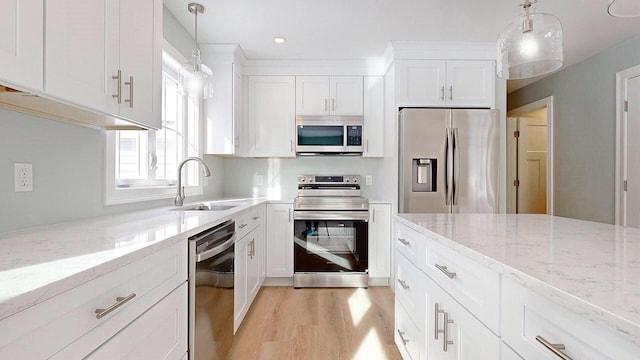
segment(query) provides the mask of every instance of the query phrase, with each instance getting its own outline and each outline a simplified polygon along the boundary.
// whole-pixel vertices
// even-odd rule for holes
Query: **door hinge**
[[[625,100],[624,103],[624,111],[627,112],[628,112],[628,100]]]
[[[514,136],[515,138],[519,138],[520,136],[520,132],[521,131],[518,130],[514,131]]]
[[[627,191],[628,189],[628,184],[627,180],[625,180],[623,185],[624,189],[624,191]]]
[[[519,180],[517,179],[515,180],[514,181],[514,186],[518,187],[519,185]]]

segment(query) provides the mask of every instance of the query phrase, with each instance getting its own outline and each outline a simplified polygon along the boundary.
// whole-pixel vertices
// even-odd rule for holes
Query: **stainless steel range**
[[[294,203],[294,287],[368,287],[368,215],[369,201],[361,195],[361,179],[359,175],[298,175],[298,194]]]

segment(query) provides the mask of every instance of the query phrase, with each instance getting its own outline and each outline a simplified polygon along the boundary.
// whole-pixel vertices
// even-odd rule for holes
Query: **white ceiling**
[[[501,30],[519,15],[519,0],[326,0],[322,1],[296,0],[198,0],[206,9],[204,14],[198,17],[198,35],[200,43],[238,43],[248,59],[374,59],[381,58],[389,41],[399,40],[422,41],[495,41]],[[538,11],[554,14],[562,23],[564,34],[565,67],[574,64],[622,41],[640,33],[640,18],[627,19],[610,17],[606,11],[608,0],[541,0],[537,5]],[[187,11],[188,0],[163,0],[166,6],[193,36],[194,30],[194,16]],[[286,45],[276,45],[273,41],[274,36],[284,36],[287,40]],[[508,89],[512,90],[532,81],[510,82]]]

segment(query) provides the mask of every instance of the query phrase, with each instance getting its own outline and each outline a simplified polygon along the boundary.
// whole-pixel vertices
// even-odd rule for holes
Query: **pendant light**
[[[206,99],[213,96],[213,72],[209,67],[201,62],[198,40],[198,14],[203,14],[205,9],[201,4],[195,3],[189,3],[187,7],[189,12],[195,15],[195,46],[192,50],[192,56],[190,61],[183,64],[179,72],[179,90],[181,94],[186,95],[192,98],[199,98]]]
[[[636,17],[640,17],[640,1],[636,0],[609,0],[609,4],[607,10],[608,14],[615,17],[627,18]]]
[[[559,20],[551,14],[537,13],[532,7],[538,0],[526,0],[520,5],[521,11],[519,17],[502,31],[497,42],[498,51],[497,66],[497,76],[504,79],[520,79],[534,77],[550,73],[560,68],[563,64],[563,41],[562,28]]]

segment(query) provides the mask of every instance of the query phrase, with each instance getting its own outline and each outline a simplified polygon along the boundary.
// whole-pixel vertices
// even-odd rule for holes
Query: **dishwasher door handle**
[[[233,246],[236,238],[235,232],[230,233],[230,238],[220,245],[196,254],[195,258],[196,262],[200,262],[206,260],[223,252]]]

